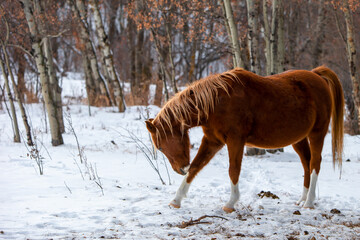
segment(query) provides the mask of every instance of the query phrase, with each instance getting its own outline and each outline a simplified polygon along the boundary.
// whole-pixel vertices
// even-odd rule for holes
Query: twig
[[[64,180],[64,184],[69,191],[71,195],[72,193],[72,192],[70,188],[68,186]]]
[[[218,218],[223,220],[227,220],[225,221],[229,220],[225,218],[220,216],[205,215],[195,220],[191,219],[189,221],[185,222],[184,220],[181,224],[177,225],[178,228],[186,228],[186,227],[198,224],[211,224],[211,222],[205,221],[200,221],[206,218]]]

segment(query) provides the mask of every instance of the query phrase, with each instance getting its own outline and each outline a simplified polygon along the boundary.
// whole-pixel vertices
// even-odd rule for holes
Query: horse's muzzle
[[[190,165],[187,166],[183,168],[180,168],[180,174],[182,175],[186,175],[188,173],[190,166]]]

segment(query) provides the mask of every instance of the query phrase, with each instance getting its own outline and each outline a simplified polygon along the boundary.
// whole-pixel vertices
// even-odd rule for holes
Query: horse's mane
[[[218,93],[219,89],[224,90],[229,96],[229,91],[230,83],[226,79],[242,83],[237,74],[239,71],[243,71],[241,67],[219,74],[214,74],[190,84],[187,88],[173,96],[164,106],[153,121],[159,123],[164,132],[166,124],[172,133],[173,125],[173,120],[180,124],[181,132],[184,133],[184,129],[192,123],[191,115],[197,115],[196,120],[199,125],[200,119],[208,119],[209,113],[213,112],[218,100]]]

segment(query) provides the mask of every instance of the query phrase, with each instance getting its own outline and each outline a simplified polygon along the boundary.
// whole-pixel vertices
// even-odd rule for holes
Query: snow
[[[184,177],[173,172],[168,162],[159,155],[157,163],[166,185],[163,185],[143,154],[129,136],[135,136],[146,145],[151,147],[150,140],[144,122],[147,117],[154,117],[160,108],[153,106],[130,106],[125,113],[117,113],[115,108],[91,108],[92,117],[88,117],[88,107],[84,105],[69,105],[63,108],[65,113],[70,114],[77,137],[88,161],[98,173],[104,194],[94,180],[89,180],[86,167],[80,163],[75,137],[68,129],[63,136],[65,144],[57,147],[51,147],[49,134],[45,132],[42,104],[27,105],[33,128],[40,142],[41,154],[44,158],[44,175],[40,175],[35,162],[27,156],[28,151],[23,143],[13,143],[11,124],[6,111],[0,111],[0,239],[114,239],[240,239],[286,239],[290,237],[301,239],[309,239],[313,236],[317,239],[360,239],[360,140],[359,136],[345,136],[344,160],[341,177],[339,171],[333,169],[331,151],[331,137],[327,136],[322,156],[323,160],[316,190],[315,209],[304,209],[294,204],[302,194],[303,170],[299,159],[292,147],[286,147],[284,153],[253,157],[244,157],[239,185],[240,189],[240,200],[235,206],[237,210],[229,215],[220,208],[230,199],[230,181],[228,175],[228,159],[226,147],[222,149],[194,180],[190,187],[188,197],[184,199],[180,209],[172,209],[168,205],[173,198]],[[195,128],[190,131],[190,138],[195,147],[191,151],[192,159],[198,150],[202,136],[202,128]],[[267,190],[277,195],[280,199],[261,198],[256,194]],[[196,220],[204,215],[213,216],[202,219],[200,223],[180,228],[181,224],[191,220]],[[65,87],[67,92],[81,90],[80,80],[75,87]],[[332,208],[340,210],[341,214],[331,213]],[[301,215],[292,214],[298,210]],[[167,167],[169,171],[170,185],[168,178]]]

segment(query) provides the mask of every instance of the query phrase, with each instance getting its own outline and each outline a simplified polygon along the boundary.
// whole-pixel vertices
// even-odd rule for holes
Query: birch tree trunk
[[[118,108],[119,112],[124,112],[126,108],[124,99],[123,92],[120,82],[115,70],[113,59],[113,55],[110,49],[109,39],[105,32],[103,23],[101,17],[97,0],[91,0],[90,2],[93,8],[94,12],[95,26],[96,24],[96,31],[101,49],[106,67],[106,68],[110,83],[114,92],[115,100],[114,104],[116,104]]]
[[[356,111],[358,128],[356,132],[358,135],[360,131],[360,92],[359,73],[357,67],[358,66],[356,49],[355,42],[355,38],[354,25],[352,15],[352,10],[350,9],[348,1],[343,1],[343,10],[345,18],[346,26],[346,41],[347,55],[350,72],[350,76],[352,81],[353,90],[352,94],[355,104],[355,111]]]
[[[27,118],[26,112],[24,107],[22,98],[19,91],[18,86],[16,85],[14,77],[12,71],[10,67],[9,59],[5,45],[2,42],[2,48],[5,59],[6,66],[8,70],[9,75],[11,80],[15,97],[18,103],[21,114],[26,132],[27,142],[28,146],[32,146],[34,145],[32,140],[31,129],[29,124]],[[3,63],[1,63],[2,67],[3,70]],[[1,58],[0,60],[1,62]]]
[[[52,145],[57,146],[63,144],[63,139],[61,134],[60,127],[57,117],[56,110],[56,106],[54,102],[53,97],[51,93],[49,76],[46,68],[44,56],[43,51],[41,47],[41,40],[36,22],[33,13],[34,13],[33,2],[32,0],[22,0],[24,13],[29,27],[32,43],[32,48],[34,52],[34,56],[36,63],[37,68],[40,76],[40,80],[42,92],[48,115],[52,140]]]
[[[6,72],[5,68],[1,55],[0,56],[0,64],[2,72],[4,78],[6,91],[8,96],[8,98],[10,105],[10,110],[12,123],[14,132],[14,142],[21,142],[21,141],[18,124],[15,107],[14,104],[13,99],[10,88],[9,83],[8,76]]]
[[[45,61],[48,72],[50,83],[50,87],[52,90],[52,94],[55,106],[56,106],[56,116],[59,122],[60,132],[63,133],[65,132],[64,120],[63,116],[62,101],[61,95],[62,91],[61,87],[59,86],[59,82],[57,77],[53,61],[53,57],[50,39],[48,37],[44,37],[46,38],[43,38],[43,46],[45,57]]]
[[[62,90],[59,85],[57,76],[56,75],[56,71],[54,66],[52,48],[50,40],[48,36],[46,36],[46,29],[48,28],[44,11],[45,5],[44,7],[45,1],[40,2],[40,0],[34,0],[34,6],[39,16],[38,27],[39,34],[42,36],[42,44],[44,56],[44,61],[46,65],[46,69],[47,69],[50,82],[49,81],[51,92],[56,109],[56,116],[58,120],[59,124],[60,132],[63,133],[65,132],[64,120],[63,118],[62,101],[61,94]]]
[[[100,74],[99,68],[97,64],[97,59],[93,45],[90,36],[89,25],[88,27],[87,19],[86,6],[82,0],[69,0],[72,10],[75,16],[79,22],[79,30],[80,28],[79,34],[81,42],[84,48],[84,53],[88,59],[86,63],[90,65],[91,75],[94,81],[96,87],[97,93],[96,91],[97,96],[96,97],[95,104],[99,106],[110,106],[111,104],[110,98],[105,84],[104,80]]]
[[[267,6],[267,0],[262,0],[263,6],[263,12],[264,30],[265,49],[266,68],[266,75],[270,75],[271,73],[271,64],[272,66],[271,59],[271,53],[270,34],[270,28],[268,19]]]
[[[233,13],[230,0],[223,0],[224,8],[225,12],[224,13],[226,17],[227,23],[229,27],[230,31],[230,35],[229,37],[231,41],[232,48],[233,54],[235,57],[236,65],[233,67],[244,67],[244,63],[242,59],[241,58],[241,53],[239,40],[237,28],[234,20]]]
[[[248,21],[248,41],[250,56],[250,68],[252,72],[259,74],[259,70],[258,51],[258,41],[257,37],[258,29],[258,10],[257,12],[258,6],[258,2],[255,0],[246,0],[247,5]]]

